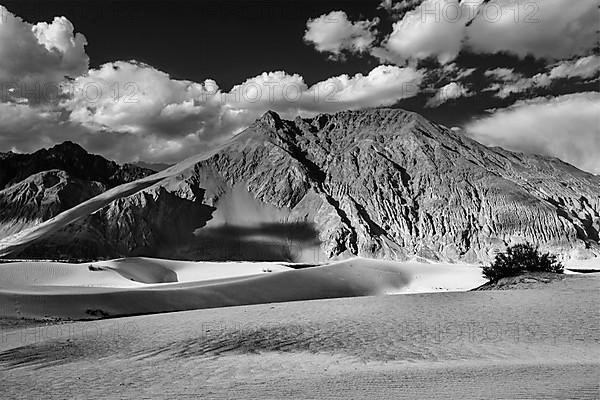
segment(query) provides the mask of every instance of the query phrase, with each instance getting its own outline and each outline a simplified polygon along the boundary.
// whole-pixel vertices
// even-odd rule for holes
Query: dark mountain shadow
[[[264,223],[254,226],[226,225],[215,227],[207,227],[197,230],[193,242],[177,257],[199,260],[228,261],[297,261],[300,257],[300,253],[305,249],[314,248],[320,246],[319,234],[313,223],[306,222],[295,222],[291,223]]]

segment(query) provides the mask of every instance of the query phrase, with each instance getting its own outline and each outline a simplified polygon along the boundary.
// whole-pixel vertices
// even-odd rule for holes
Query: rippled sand
[[[597,399],[599,394],[600,361],[600,276],[572,276],[539,289],[481,292],[412,294],[283,303],[213,309],[36,327],[6,328],[0,338],[0,391],[4,398],[160,398],[193,398],[420,399],[532,399],[549,398],[572,399]]]

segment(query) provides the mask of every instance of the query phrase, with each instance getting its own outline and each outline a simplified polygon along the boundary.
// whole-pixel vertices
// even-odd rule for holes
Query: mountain
[[[525,241],[539,243],[543,249],[559,253],[562,258],[592,258],[600,255],[600,178],[554,158],[516,153],[499,148],[491,148],[431,122],[417,114],[395,109],[377,109],[316,116],[308,119],[284,120],[270,111],[241,134],[215,148],[154,175],[113,188],[58,215],[53,219],[0,239],[0,252],[15,257],[67,257],[90,258],[136,255],[196,259],[291,260],[309,262],[353,256],[404,259],[415,256],[446,261],[487,261],[507,245]]]
[[[70,141],[66,141],[49,149],[42,149],[32,154],[1,153],[0,158],[0,190],[19,182],[36,173],[52,170],[62,170],[68,172],[73,178],[99,182],[109,188],[147,176],[153,171],[145,168],[141,168],[130,164],[119,165],[98,155],[90,154],[80,146]]]
[[[31,154],[0,153],[0,237],[8,236],[47,220],[113,187],[150,175],[152,171],[125,164],[121,166],[100,156],[87,153],[82,147],[71,142],[65,142],[49,149],[43,149]]]

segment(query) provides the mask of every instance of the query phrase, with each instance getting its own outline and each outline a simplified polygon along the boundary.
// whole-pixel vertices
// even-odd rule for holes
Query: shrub
[[[555,255],[548,253],[541,254],[536,246],[528,243],[509,246],[504,253],[497,254],[493,263],[489,266],[483,267],[483,273],[484,277],[491,281],[496,281],[504,277],[516,276],[526,271],[533,272],[548,272],[562,274],[564,268]]]

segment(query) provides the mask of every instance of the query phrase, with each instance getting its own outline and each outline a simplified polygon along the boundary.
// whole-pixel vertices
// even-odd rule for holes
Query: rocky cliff
[[[416,114],[400,110],[377,109],[338,113],[287,122],[271,111],[219,150],[199,161],[166,170],[157,181],[131,193],[111,197],[87,215],[76,218],[75,222],[53,227],[48,234],[35,234],[35,240],[20,240],[18,251],[12,250],[10,237],[0,240],[0,247],[22,256],[76,255],[83,257],[138,255],[200,259],[285,259],[310,262],[353,256],[403,259],[414,256],[451,261],[486,261],[507,245],[524,241],[539,243],[542,249],[559,253],[564,258],[590,258],[600,254],[598,233],[600,229],[600,178],[553,158],[516,153],[488,147],[433,123]]]

